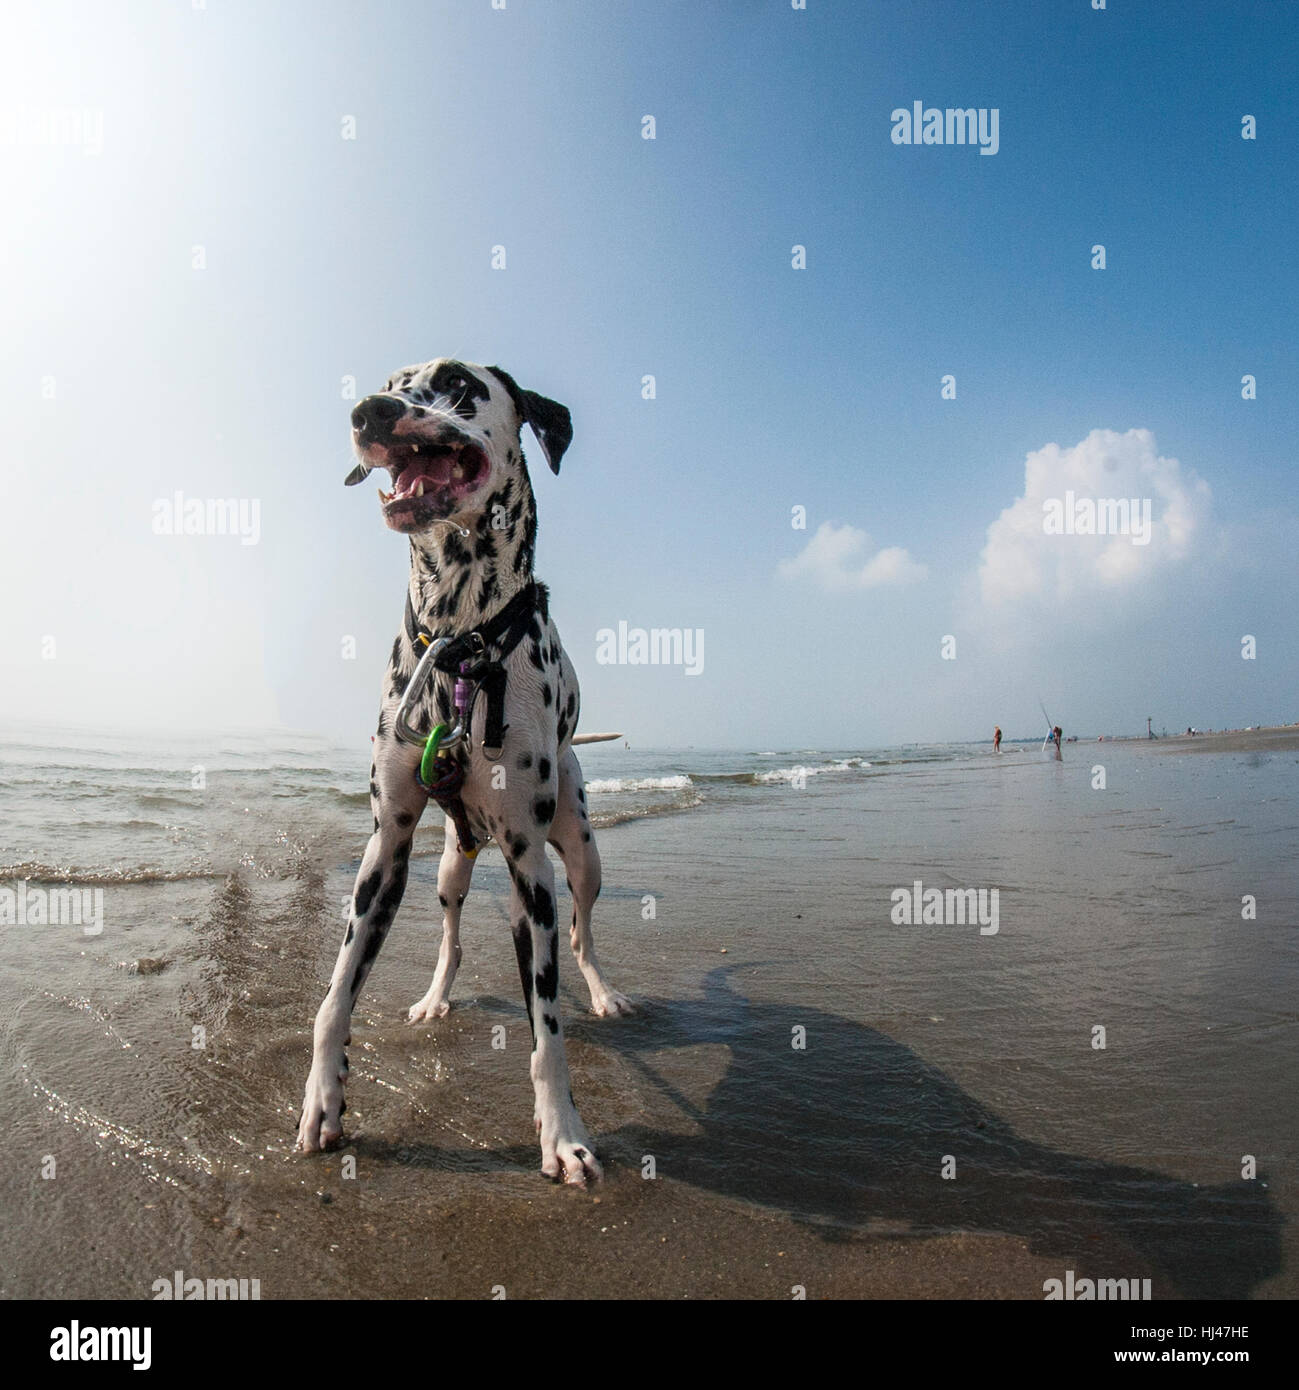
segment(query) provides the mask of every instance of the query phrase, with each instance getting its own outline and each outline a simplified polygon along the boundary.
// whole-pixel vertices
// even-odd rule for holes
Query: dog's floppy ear
[[[501,368],[493,366],[489,368],[507,389],[523,421],[531,427],[541,446],[551,470],[558,475],[562,457],[572,441],[573,432],[570,412],[564,405],[529,390],[522,390],[510,375]]]

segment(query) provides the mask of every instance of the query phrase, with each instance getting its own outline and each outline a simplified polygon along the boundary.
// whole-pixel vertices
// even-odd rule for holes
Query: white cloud
[[[870,554],[871,542],[867,533],[850,525],[837,526],[831,522],[823,522],[797,557],[779,562],[778,573],[785,579],[810,579],[827,592],[843,592],[887,585],[900,585],[923,580],[928,574],[926,566],[914,560],[905,548],[889,547]]]
[[[1174,459],[1158,456],[1152,432],[1138,428],[1123,433],[1098,429],[1068,449],[1052,443],[1026,456],[1024,493],[989,526],[978,572],[980,592],[985,604],[1037,598],[1055,602],[1122,592],[1164,574],[1191,554],[1207,520],[1210,498],[1208,485]],[[1131,535],[1049,534],[1044,525],[1047,502],[1064,501],[1069,492],[1077,499],[1128,499],[1150,507],[1151,525],[1147,544],[1137,544]]]

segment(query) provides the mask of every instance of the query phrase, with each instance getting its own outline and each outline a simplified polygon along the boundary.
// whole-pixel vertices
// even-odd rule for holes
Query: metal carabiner
[[[411,713],[436,673],[435,658],[453,639],[442,637],[430,642],[414,671],[399,702],[394,721],[395,734],[403,741],[416,746],[427,746],[430,735],[419,732],[411,722]],[[468,726],[477,688],[460,675],[456,681],[454,697],[458,720],[454,728],[440,739],[437,750],[445,752],[468,738]],[[486,649],[484,639],[475,631],[469,635],[475,658],[482,655]]]
[[[452,639],[440,638],[430,643],[413,672],[398,705],[394,720],[394,731],[400,740],[416,746],[427,746],[429,735],[416,729],[411,722],[412,712],[436,673],[435,657]],[[457,745],[465,736],[463,724],[459,723],[441,738],[438,745],[439,751],[445,751]]]

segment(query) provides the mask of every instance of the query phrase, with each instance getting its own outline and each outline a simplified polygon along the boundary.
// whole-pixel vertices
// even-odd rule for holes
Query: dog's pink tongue
[[[444,458],[421,460],[409,464],[402,472],[394,489],[394,496],[407,496],[414,492],[418,484],[422,482],[426,491],[446,485],[450,478],[452,463],[450,458]]]

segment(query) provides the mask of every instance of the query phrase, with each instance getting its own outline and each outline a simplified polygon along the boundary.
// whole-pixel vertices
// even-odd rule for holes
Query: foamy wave
[[[0,867],[0,882],[19,881],[55,884],[140,884],[217,879],[225,876],[224,872],[212,867],[196,866],[172,869],[149,865],[122,866],[103,868],[50,865],[35,861],[28,861]]]
[[[688,775],[681,774],[671,776],[659,777],[593,779],[585,783],[587,793],[602,794],[655,790],[683,791],[688,789],[694,784]]]
[[[800,766],[775,769],[754,774],[753,780],[758,783],[780,783],[793,782],[797,777],[819,775],[825,773],[849,771],[870,767],[871,763],[865,759],[854,757],[818,766]]]

